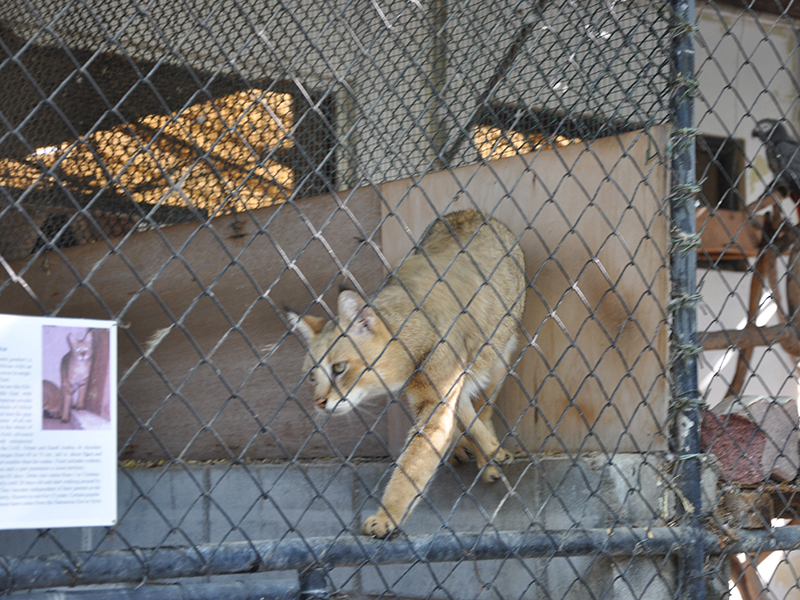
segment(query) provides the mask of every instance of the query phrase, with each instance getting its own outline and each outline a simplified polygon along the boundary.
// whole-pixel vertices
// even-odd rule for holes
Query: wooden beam
[[[734,347],[742,350],[759,346],[770,346],[778,343],[782,345],[786,351],[795,356],[800,356],[800,339],[794,326],[785,323],[766,327],[754,327],[741,330],[726,330],[704,333],[700,339],[700,344],[705,351],[722,350]]]

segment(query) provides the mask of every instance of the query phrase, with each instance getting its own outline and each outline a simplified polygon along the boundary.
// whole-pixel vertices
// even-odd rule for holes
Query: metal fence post
[[[702,543],[702,510],[700,428],[701,418],[698,388],[697,365],[696,276],[696,243],[695,203],[696,193],[694,107],[693,98],[696,86],[694,79],[694,43],[695,9],[693,0],[673,0],[671,4],[673,37],[672,44],[673,85],[670,103],[673,126],[671,145],[672,188],[671,199],[673,237],[671,253],[673,341],[672,372],[673,382],[674,448],[676,452],[676,482],[683,497],[684,525],[689,530],[691,542],[684,549],[678,573],[683,597],[699,600],[705,599],[704,561],[705,557]]]

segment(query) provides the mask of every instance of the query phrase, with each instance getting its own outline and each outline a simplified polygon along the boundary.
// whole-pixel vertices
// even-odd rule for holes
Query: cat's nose
[[[315,399],[314,403],[318,408],[323,409],[325,408],[327,402],[327,398],[320,398],[316,400]]]

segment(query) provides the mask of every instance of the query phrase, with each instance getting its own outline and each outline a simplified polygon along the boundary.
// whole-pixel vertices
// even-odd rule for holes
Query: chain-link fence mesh
[[[746,10],[721,4],[698,5],[696,78],[700,85],[696,104],[698,197],[696,219],[700,245],[697,253],[700,297],[697,315],[703,352],[699,357],[699,388],[706,410],[702,425],[702,447],[719,479],[708,525],[733,538],[766,530],[773,539],[788,534],[791,543],[755,545],[748,553],[720,556],[713,566],[719,570],[729,567],[732,584],[740,598],[792,598],[798,595],[796,511],[797,447],[797,347],[793,345],[796,315],[797,197],[793,163],[797,136],[797,10],[793,7],[755,5]]]
[[[798,438],[797,199],[800,192],[797,8],[777,2],[647,2],[247,1],[3,0],[0,20],[0,313],[112,319],[119,324],[119,507],[116,527],[0,531],[0,588],[6,593],[77,585],[75,595],[124,593],[132,597],[573,598],[800,598],[797,513]],[[14,462],[8,445],[0,445],[0,463]]]

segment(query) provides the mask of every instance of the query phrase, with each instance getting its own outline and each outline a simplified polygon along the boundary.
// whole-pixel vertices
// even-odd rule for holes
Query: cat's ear
[[[74,348],[74,343],[72,338],[72,334],[70,331],[67,336],[67,341],[69,346],[71,350]]]
[[[286,314],[289,321],[292,326],[293,330],[299,332],[307,342],[311,342],[314,338],[322,329],[325,323],[325,319],[309,315],[307,315],[301,318],[297,313],[286,308]]]
[[[347,329],[349,324],[349,334],[360,337],[368,337],[374,335],[375,329],[379,322],[377,315],[371,307],[367,306],[365,301],[355,292],[346,290],[341,292],[338,297],[338,308],[339,324],[343,329]]]

